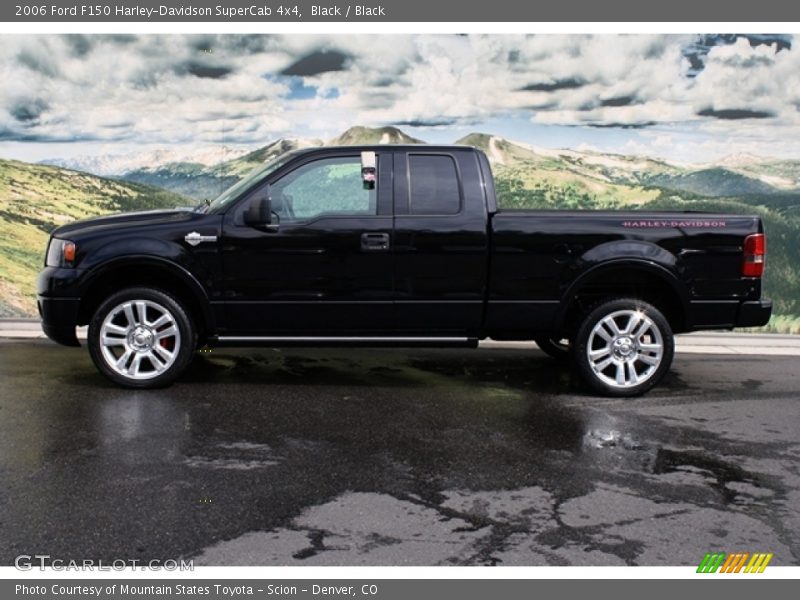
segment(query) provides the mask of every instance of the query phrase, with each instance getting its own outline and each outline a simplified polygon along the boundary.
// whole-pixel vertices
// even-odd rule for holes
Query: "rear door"
[[[394,201],[395,217],[394,233],[396,328],[406,335],[433,336],[477,336],[481,328],[487,283],[488,251],[487,217],[484,193],[477,155],[468,149],[439,150],[419,148],[395,153]]]

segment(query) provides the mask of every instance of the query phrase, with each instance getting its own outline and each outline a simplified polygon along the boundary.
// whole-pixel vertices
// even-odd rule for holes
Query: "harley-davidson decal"
[[[696,228],[726,228],[728,223],[724,220],[629,220],[622,222],[622,226],[628,228],[675,228],[679,229]]]

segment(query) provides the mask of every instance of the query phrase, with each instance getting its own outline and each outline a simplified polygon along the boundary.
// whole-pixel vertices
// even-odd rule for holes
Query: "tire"
[[[619,397],[629,397],[641,395],[659,383],[670,367],[674,356],[674,337],[668,321],[657,308],[641,300],[632,297],[605,301],[592,308],[579,326],[573,350],[573,358],[582,377],[592,389],[603,395]]]
[[[565,362],[571,359],[572,355],[569,341],[565,338],[561,339],[543,336],[533,339],[539,348],[541,350],[552,358],[561,362]]]
[[[88,332],[88,345],[91,358],[100,372],[113,382],[124,387],[141,389],[162,387],[171,384],[185,369],[191,361],[196,344],[196,332],[192,322],[180,301],[163,291],[141,287],[130,287],[114,294],[99,305],[90,322]]]

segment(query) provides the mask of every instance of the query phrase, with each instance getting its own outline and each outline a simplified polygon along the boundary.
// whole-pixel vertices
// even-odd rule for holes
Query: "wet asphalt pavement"
[[[46,342],[0,342],[0,564],[12,564],[16,555],[43,553],[62,559],[194,559],[196,565],[625,565],[697,565],[707,550],[775,552],[772,565],[800,564],[800,362],[799,358],[679,354],[667,380],[643,399],[619,400],[588,396],[572,373],[536,350],[271,350],[219,350],[197,356],[188,374],[170,389],[134,392],[114,387],[96,372],[85,350],[61,348]]]

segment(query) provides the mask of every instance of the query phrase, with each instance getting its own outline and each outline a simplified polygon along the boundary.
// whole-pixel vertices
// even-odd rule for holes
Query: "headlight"
[[[49,267],[68,267],[73,266],[76,255],[76,246],[74,242],[67,240],[63,240],[56,238],[52,238],[48,248],[45,265]]]

